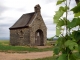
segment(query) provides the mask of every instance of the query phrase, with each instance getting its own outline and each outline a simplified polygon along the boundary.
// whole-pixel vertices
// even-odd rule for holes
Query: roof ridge
[[[27,13],[23,14],[23,15],[35,13],[36,12],[29,12],[31,13]]]

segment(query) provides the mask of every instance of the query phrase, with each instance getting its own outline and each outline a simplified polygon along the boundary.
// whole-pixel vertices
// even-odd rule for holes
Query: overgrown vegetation
[[[56,25],[56,35],[59,36],[59,37],[55,46],[54,51],[55,54],[58,55],[56,59],[57,60],[75,60],[80,59],[79,57],[80,55],[80,3],[78,2],[76,6],[74,8],[70,9],[70,6],[71,0],[66,1],[68,0],[58,0],[57,3],[57,5],[59,5],[63,3],[65,6],[60,6],[58,11],[56,11],[56,14],[54,16],[54,22]],[[71,11],[73,11],[74,14],[74,18],[71,20],[68,19],[68,13]],[[74,54],[75,49],[79,49],[76,51],[78,52]],[[64,31],[66,31],[66,33],[64,36]],[[63,16],[64,14],[65,12],[65,17]],[[58,54],[61,53],[61,55]],[[75,28],[77,29],[74,29]]]
[[[9,45],[9,41],[5,40],[1,40],[3,41],[0,41],[0,51],[4,51],[2,52],[6,51],[5,52],[9,51],[13,51],[17,52],[22,51],[32,52],[36,52],[49,51],[53,51],[53,47],[43,48],[40,49],[36,47],[23,46],[13,46]]]

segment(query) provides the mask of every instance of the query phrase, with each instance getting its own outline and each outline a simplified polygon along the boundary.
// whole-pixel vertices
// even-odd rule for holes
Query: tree
[[[59,37],[55,45],[54,50],[54,54],[58,55],[56,59],[57,60],[77,60],[78,59],[78,55],[75,55],[74,52],[76,48],[77,50],[76,54],[77,53],[80,54],[80,16],[79,18],[80,14],[80,5],[79,0],[75,0],[77,4],[78,5],[71,9],[70,10],[70,6],[69,8],[71,0],[69,0],[69,2],[66,0],[58,0],[56,5],[59,5],[63,3],[66,5],[64,6],[60,6],[58,11],[56,11],[56,13],[53,18],[54,20],[55,25],[56,23],[56,36],[58,36]],[[74,15],[74,17],[71,21],[67,19],[68,13],[71,11],[73,11]],[[63,15],[65,12],[66,14],[66,15],[64,18]],[[65,36],[63,32],[64,32],[65,29],[66,33]],[[77,27],[77,29],[75,30],[72,28]],[[69,5],[66,4],[69,3]],[[66,29],[63,28],[67,27],[66,28]],[[61,53],[61,55],[58,54]]]

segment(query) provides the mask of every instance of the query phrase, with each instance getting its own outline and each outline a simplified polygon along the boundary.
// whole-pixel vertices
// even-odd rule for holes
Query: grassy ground
[[[15,51],[15,52],[20,52],[20,51],[28,51],[29,52],[53,51],[53,47],[50,47],[50,48],[42,48],[42,49],[39,49],[34,47],[28,47],[28,46],[11,46],[9,45],[9,41],[8,40],[0,40],[0,51],[5,51],[6,53],[7,51]],[[55,60],[55,57],[46,57],[46,58],[41,58],[41,59],[34,59],[34,60]],[[80,55],[76,55],[80,57]],[[48,42],[49,45],[51,44]],[[26,60],[29,60],[29,59],[26,59]],[[80,59],[77,59],[80,60]],[[76,53],[75,54],[76,54]],[[33,59],[32,59],[33,60]]]
[[[35,47],[22,46],[13,46],[9,45],[9,40],[0,40],[0,51],[19,51],[17,52],[22,51],[35,52],[48,51],[52,51],[53,49],[53,47],[45,48],[39,49]]]
[[[30,59],[31,60],[55,60],[55,58],[53,57],[45,57],[47,58],[35,59]],[[26,59],[26,60],[30,60],[28,59]]]

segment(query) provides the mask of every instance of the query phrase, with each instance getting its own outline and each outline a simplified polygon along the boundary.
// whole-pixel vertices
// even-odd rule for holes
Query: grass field
[[[0,50],[1,52],[14,51],[16,52],[28,51],[28,52],[42,52],[42,51],[53,51],[53,47],[49,47],[49,48],[41,48],[41,49],[39,49],[35,47],[29,47],[29,46],[11,46],[11,45],[9,45],[9,40],[0,40]],[[41,59],[34,59],[34,60],[55,60],[55,57],[46,57],[46,58],[41,58]],[[80,60],[80,55],[77,55],[77,56],[79,56],[79,59],[78,60]],[[26,59],[26,60],[29,60],[29,59]],[[76,55],[76,53],[74,53]],[[49,44],[49,41],[48,44]],[[33,60],[33,59],[32,59]]]
[[[47,58],[43,58],[39,59],[41,58],[37,59],[30,59],[31,60],[55,60],[55,58],[53,57],[45,57]],[[28,60],[29,60],[29,59],[25,59]]]
[[[13,46],[9,45],[9,40],[0,40],[0,51],[17,51],[15,52],[19,51],[17,52],[22,51],[35,52],[48,51],[53,51],[53,47],[45,48],[39,49],[35,47],[23,46]]]

